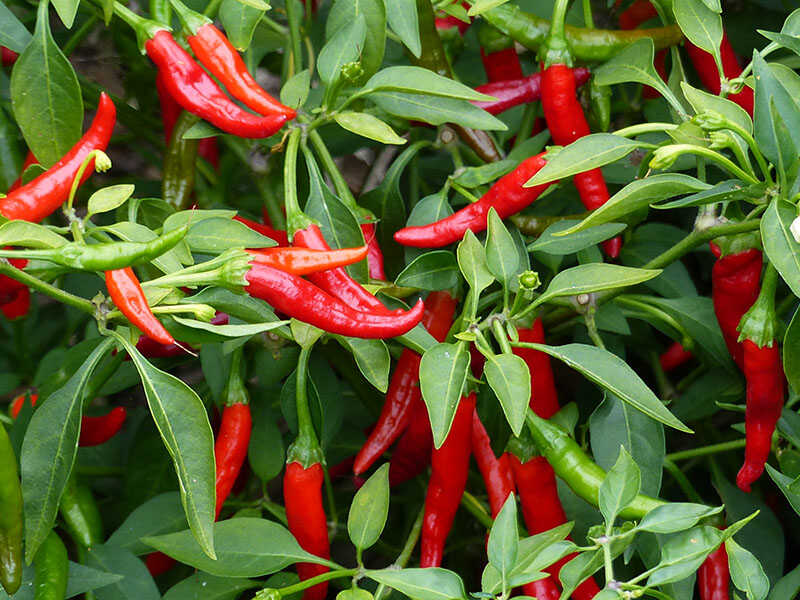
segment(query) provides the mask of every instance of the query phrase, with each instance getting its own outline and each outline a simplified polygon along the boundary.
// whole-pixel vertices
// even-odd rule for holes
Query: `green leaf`
[[[248,463],[255,474],[264,482],[269,482],[282,472],[285,462],[285,452],[283,440],[280,430],[277,424],[277,418],[262,395],[255,399],[251,399],[251,410],[253,417],[253,424],[251,436],[248,448]]]
[[[647,580],[647,586],[662,585],[682,580],[698,569],[708,555],[717,548],[722,540],[722,534],[718,528],[704,526],[694,528],[675,535],[668,540],[662,548],[662,556],[660,562]]]
[[[427,408],[433,434],[435,448],[439,448],[444,442],[450,429],[466,379],[470,360],[470,356],[465,343],[461,342],[456,344],[440,343],[429,350],[422,356],[420,367],[420,382],[421,392]]]
[[[459,280],[459,273],[457,261],[452,252],[444,250],[434,250],[420,255],[409,264],[396,278],[396,284],[400,286],[431,290],[440,290],[449,289],[457,285]]]
[[[770,262],[775,266],[782,278],[796,296],[800,297],[800,245],[794,238],[790,230],[791,223],[797,216],[796,208],[790,203],[779,198],[774,198],[761,219],[761,232],[764,249]]]
[[[748,600],[765,600],[770,589],[770,583],[760,563],[753,554],[735,542],[732,537],[725,540],[725,547],[728,557],[731,579],[736,588],[745,592]]]
[[[226,250],[233,248],[265,248],[277,245],[275,241],[251,229],[241,222],[221,217],[215,217],[202,220],[192,225],[186,235],[185,240],[194,252],[213,254],[220,254]]]
[[[412,66],[393,66],[381,70],[371,77],[359,94],[364,95],[380,92],[401,92],[446,98],[476,101],[492,101],[493,97],[479,92],[450,78],[442,76],[428,69]]]
[[[14,115],[28,146],[43,167],[49,168],[71,149],[81,136],[83,120],[83,102],[77,78],[72,66],[52,37],[49,26],[48,2],[43,1],[39,4],[36,26],[32,40],[16,62],[11,77],[11,98]]]
[[[701,0],[674,0],[673,9],[677,23],[689,41],[714,56],[715,61],[720,62],[720,46],[723,34],[723,29],[720,15],[711,9]]]
[[[80,0],[51,0],[54,7],[59,17],[66,28],[69,29],[72,27],[76,15]]]
[[[770,104],[774,103],[776,111],[783,121],[793,142],[795,147],[800,146],[800,109],[796,100],[776,76],[776,70],[764,61],[763,57],[758,52],[754,52],[753,59],[753,70],[755,81],[754,136],[756,141],[764,156],[771,162],[777,165],[780,157],[780,142],[777,138]]]
[[[606,350],[588,345],[575,343],[559,346],[549,346],[542,344],[534,344],[536,350],[540,350],[560,360],[581,373],[588,379],[660,422],[681,431],[692,433],[692,431],[673,415],[627,364],[617,356]]]
[[[0,245],[5,246],[19,246],[31,248],[57,248],[66,244],[67,240],[50,229],[44,226],[26,221],[16,220],[5,222],[0,228]]]
[[[651,208],[666,210],[677,208],[700,206],[721,202],[728,202],[737,200],[756,201],[765,194],[765,184],[749,185],[737,179],[731,179],[717,183],[710,188],[670,202],[656,203],[651,204]]]
[[[584,230],[590,227],[618,220],[661,200],[684,194],[710,189],[711,186],[694,177],[678,173],[663,173],[632,181],[620,190],[601,206],[592,212],[580,223],[559,233],[565,235]]]
[[[375,471],[354,496],[348,517],[347,526],[350,539],[358,550],[362,551],[374,545],[378,540],[385,526],[389,507],[389,464],[385,463]]]
[[[589,228],[583,231],[578,231],[566,236],[557,235],[578,225],[581,221],[568,219],[553,223],[532,243],[526,247],[530,252],[542,252],[556,256],[561,256],[575,253],[615,236],[626,228],[626,223],[607,223]]]
[[[410,120],[422,121],[437,126],[446,123],[453,123],[474,129],[503,131],[508,128],[504,123],[489,113],[465,100],[419,94],[392,91],[372,93],[369,98],[382,109],[391,115]]]
[[[497,397],[503,409],[506,418],[512,431],[516,435],[520,435],[525,421],[525,417],[530,399],[531,385],[531,375],[527,365],[523,359],[513,354],[500,354],[487,359],[484,369],[488,383]]]
[[[92,194],[88,201],[87,211],[87,215],[91,215],[108,212],[114,210],[126,202],[134,192],[135,186],[130,184],[120,184],[103,188]]]
[[[150,411],[164,443],[172,458],[180,485],[181,498],[190,528],[203,552],[211,558],[215,558],[213,535],[213,524],[215,512],[215,483],[214,438],[203,403],[197,394],[183,381],[155,367],[145,359],[129,341],[125,340],[124,345],[140,375]]]
[[[199,572],[192,575],[172,586],[163,596],[163,600],[235,600],[240,597],[242,593],[250,589],[263,586],[264,582],[240,578],[217,577],[206,573]]]
[[[800,495],[791,491],[790,487],[793,482],[792,478],[785,475],[768,464],[766,464],[766,470],[770,477],[783,494],[795,512],[800,516]]]
[[[309,69],[306,69],[297,73],[288,80],[283,86],[280,93],[281,102],[285,105],[294,108],[299,108],[304,104],[308,96],[310,90],[311,76]]]
[[[416,0],[394,0],[391,5],[391,9],[387,11],[387,17],[389,25],[394,32],[413,55],[419,59],[421,52],[421,45],[416,4]]]
[[[651,279],[661,274],[660,270],[641,269],[602,263],[589,263],[567,269],[558,273],[551,281],[544,293],[535,300],[534,305],[539,305],[559,297],[570,296],[635,285]]]
[[[357,61],[363,49],[366,36],[366,22],[363,14],[357,14],[353,20],[340,27],[333,36],[329,38],[327,42],[320,52],[317,63],[317,68],[321,79],[328,87],[340,79],[342,67],[346,64]]]
[[[607,523],[613,523],[620,512],[630,504],[640,492],[641,486],[641,471],[624,446],[620,445],[617,461],[607,474],[599,488],[598,501],[599,508]]]
[[[382,63],[385,49],[386,29],[386,11],[383,0],[334,0],[326,22],[326,39],[331,40],[336,32],[363,16],[366,27],[366,37],[361,55],[361,65],[364,71],[363,80],[368,78],[378,70]]]
[[[503,579],[507,581],[517,560],[519,545],[519,534],[518,529],[516,500],[512,492],[506,499],[502,508],[495,519],[489,534],[487,549],[489,563],[499,571]]]
[[[87,565],[105,571],[111,574],[123,575],[123,578],[109,585],[94,591],[94,596],[99,600],[159,600],[161,596],[158,588],[143,562],[128,550],[116,546],[100,544],[95,544],[88,550]]]
[[[549,152],[546,157],[546,165],[524,184],[528,187],[545,184],[612,163],[626,156],[642,145],[637,141],[606,133],[597,133],[585,136],[572,143],[556,152]]]
[[[245,2],[241,0],[222,0],[219,10],[218,15],[227,36],[232,45],[240,51],[246,51],[251,43],[256,27],[269,6],[263,2],[252,0]]]
[[[18,53],[22,53],[33,38],[27,29],[11,10],[4,3],[0,2],[0,42],[5,46]]]
[[[346,111],[334,114],[334,119],[341,127],[358,135],[386,144],[391,144],[402,145],[408,141],[401,137],[385,122],[370,114],[361,112]]]
[[[645,515],[636,528],[640,530],[663,534],[672,533],[691,528],[701,520],[721,512],[724,507],[710,507],[698,504],[672,502],[655,508]]]
[[[407,568],[400,570],[394,569],[372,570],[365,570],[365,576],[394,589],[401,593],[415,600],[458,600],[465,599],[466,595],[462,580],[456,573],[440,568]]]
[[[794,600],[800,592],[800,564],[780,579],[774,585],[768,597],[768,600]]]
[[[288,324],[289,320],[281,321],[276,320],[271,322],[252,324],[237,324],[217,325],[199,320],[181,317],[174,315],[171,317],[178,323],[184,326],[205,331],[227,338],[251,337],[258,334],[273,330]]]
[[[65,598],[71,598],[92,590],[102,588],[122,580],[124,576],[105,572],[76,563],[70,561],[69,566],[67,588]],[[25,600],[21,598],[22,592],[20,589],[14,597],[14,600]],[[3,598],[2,593],[2,589],[0,587],[0,598]],[[33,598],[33,591],[31,590],[31,598]]]
[[[388,388],[389,373],[391,365],[391,360],[387,346],[383,340],[354,338],[342,336],[335,336],[340,343],[352,353],[361,374],[376,388],[384,394]]]
[[[471,189],[490,183],[513,170],[519,165],[519,161],[507,159],[475,167],[466,167],[456,173],[457,175],[451,176],[453,182],[466,188]]]
[[[488,267],[485,249],[472,231],[467,230],[464,237],[458,245],[457,250],[458,265],[461,272],[472,290],[475,297],[479,296],[481,291],[490,285],[494,281],[494,277]]]
[[[498,281],[502,283],[504,287],[508,287],[510,283],[519,271],[519,256],[516,250],[513,238],[494,208],[490,208],[487,218],[486,263],[489,269]]]
[[[753,123],[747,111],[734,102],[726,98],[703,91],[693,87],[685,81],[681,83],[681,89],[687,100],[695,111],[698,114],[706,110],[711,110],[720,114],[732,122],[740,126],[749,133],[753,133]]]
[[[782,357],[784,370],[788,383],[795,392],[800,392],[800,318],[798,315],[800,312],[796,310],[787,328],[784,336]]]
[[[168,492],[157,495],[136,508],[107,540],[106,544],[126,549],[136,555],[142,555],[149,551],[148,546],[139,540],[144,537],[180,531],[187,527],[187,522],[178,492]]]
[[[83,405],[83,393],[94,369],[113,344],[110,338],[99,340],[93,351],[66,383],[47,397],[33,414],[24,437],[20,457],[20,470],[24,509],[25,549],[26,562],[31,562],[40,546],[53,528],[60,500],[72,470],[77,451]]]
[[[143,542],[183,563],[216,576],[227,577],[258,577],[279,571],[297,562],[308,562],[336,566],[336,564],[308,553],[302,549],[288,530],[276,523],[262,519],[246,517],[237,517],[214,524],[214,536],[216,543],[217,559],[213,560],[205,554],[189,530],[155,537],[145,537]]]

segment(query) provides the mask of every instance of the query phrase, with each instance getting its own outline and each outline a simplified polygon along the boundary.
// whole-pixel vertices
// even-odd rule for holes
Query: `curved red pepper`
[[[662,370],[666,372],[672,371],[687,362],[693,358],[692,352],[685,350],[681,344],[682,343],[676,341],[671,344],[666,351],[665,351],[660,355],[659,360]]]
[[[22,176],[28,167],[34,164],[39,164],[32,152],[28,151],[28,152],[20,170],[20,176],[9,186],[8,193],[18,188],[22,185]]]
[[[324,511],[322,499],[323,471],[320,463],[315,463],[305,469],[299,462],[291,462],[286,467],[283,490],[288,526],[302,548],[312,554],[329,559],[330,554],[326,515]],[[326,566],[310,563],[297,563],[296,567],[301,580],[305,580],[330,570]],[[328,584],[325,582],[306,589],[303,594],[303,600],[325,600]]]
[[[475,405],[475,394],[472,393],[461,399],[448,435],[441,447],[433,450],[431,458],[432,471],[427,491],[421,536],[420,567],[437,567],[441,565],[445,543],[451,528],[466,485],[471,447],[472,416]]]
[[[390,486],[398,485],[407,481],[422,473],[430,462],[433,445],[432,435],[426,406],[422,399],[418,398],[411,409],[411,417],[408,425],[395,446],[390,461],[389,478]]]
[[[326,251],[295,247],[275,247],[246,250],[254,262],[271,266],[296,275],[307,275],[345,266],[367,258],[368,250],[366,246],[354,248],[345,248]]]
[[[105,150],[110,140],[116,120],[116,110],[112,101],[105,93],[101,93],[97,111],[90,127],[79,141],[58,162],[45,172],[26,184],[19,187],[0,200],[0,213],[7,218],[39,222],[57,210],[68,198],[73,181],[81,165],[92,150]],[[94,169],[94,161],[91,162],[81,178],[81,184],[90,177]]]
[[[150,308],[143,290],[132,268],[125,268],[105,272],[106,287],[112,300],[116,306],[128,319],[134,325],[146,335],[161,344],[169,345],[176,342],[172,336],[155,316]]]
[[[727,553],[723,542],[719,548],[709,555],[699,568],[697,575],[700,596],[700,600],[729,600],[729,594],[730,576]]]
[[[508,497],[514,490],[513,476],[508,455],[504,454],[498,459],[491,448],[491,440],[476,410],[473,412],[471,438],[472,453],[475,459],[487,490],[492,517],[496,518]]]
[[[522,210],[536,200],[552,183],[525,188],[522,186],[545,165],[544,152],[524,160],[515,170],[499,179],[479,200],[445,218],[428,225],[404,228],[394,233],[394,240],[403,245],[417,247],[440,247],[459,241],[468,229],[476,233],[486,230],[487,225],[487,215],[490,208],[494,208],[502,219]]]
[[[499,80],[479,86],[475,90],[481,93],[495,97],[497,100],[484,102],[480,101],[472,101],[472,104],[481,108],[494,115],[499,114],[516,106],[541,99],[541,73],[537,72],[525,77],[506,80]],[[582,86],[589,79],[590,73],[586,68],[579,67],[572,69],[576,87]]]
[[[424,308],[421,299],[411,310],[398,314],[381,314],[361,312],[328,294],[311,283],[299,277],[262,264],[252,263],[246,277],[248,284],[246,291],[251,295],[266,301],[280,312],[320,328],[331,333],[362,338],[390,338],[406,333],[420,322]]]
[[[262,138],[271,136],[281,129],[287,120],[286,115],[281,113],[265,116],[258,116],[244,110],[230,100],[213,80],[175,40],[167,30],[160,30],[144,44],[147,53],[164,77],[163,81],[168,92],[184,109],[200,117],[224,131],[240,137],[251,138]]]
[[[704,86],[712,93],[718,95],[721,90],[721,84],[717,67],[712,55],[704,50],[696,46],[687,40],[685,46],[694,67]],[[724,76],[728,79],[738,78],[742,72],[742,68],[726,34],[724,31],[720,49],[721,58]],[[744,86],[741,91],[735,94],[729,94],[727,98],[742,107],[752,116],[754,109],[754,92],[750,87]]]
[[[353,470],[356,475],[363,473],[380,457],[408,426],[413,408],[422,399],[419,384],[419,367],[421,359],[420,355],[406,348],[400,356],[392,376],[382,411],[376,424],[356,457]],[[447,291],[430,292],[424,303],[425,309],[422,320],[423,325],[439,342],[443,341],[451,325],[457,302]]]
[[[252,419],[249,404],[236,403],[225,407],[222,415],[222,419],[214,449],[216,469],[216,517],[218,517],[224,503],[231,491],[243,464],[246,459],[252,426]]]
[[[368,250],[367,259],[370,279],[383,280],[387,280],[384,268],[384,260],[382,251],[377,240],[374,223],[364,223],[360,225]]]

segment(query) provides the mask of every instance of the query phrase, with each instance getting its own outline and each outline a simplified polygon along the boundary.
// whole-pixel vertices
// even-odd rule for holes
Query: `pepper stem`
[[[306,469],[316,463],[322,463],[324,459],[320,448],[319,443],[313,424],[308,399],[308,364],[313,344],[302,346],[296,371],[296,405],[298,428],[298,435],[294,442],[287,451],[287,463],[298,462]]]
[[[224,393],[225,405],[230,406],[237,404],[249,404],[249,397],[246,390],[242,376],[242,364],[243,346],[239,346],[232,354],[229,376],[226,385]]]
[[[565,33],[565,20],[570,0],[556,0],[553,11],[548,37],[543,49],[542,59],[546,68],[554,64],[565,64],[570,67],[572,63],[572,58],[566,38]]]
[[[144,54],[144,45],[146,41],[150,39],[159,31],[164,30],[171,31],[171,28],[166,24],[162,24],[152,20],[146,19],[138,15],[119,2],[114,0],[113,6],[113,10],[116,15],[133,29],[136,34],[140,49]]]
[[[196,35],[200,27],[207,25],[212,23],[211,19],[201,14],[194,11],[189,8],[179,0],[169,0],[176,12],[185,30],[189,31],[192,35]]]
[[[296,128],[290,132],[287,143],[284,166],[284,200],[286,212],[287,232],[290,242],[296,231],[307,227],[313,222],[302,211],[300,207],[297,192],[297,161],[302,129]]]
[[[760,348],[766,346],[771,347],[774,341],[777,327],[777,319],[775,311],[775,296],[778,278],[778,274],[772,263],[767,263],[760,290],[759,295],[755,302],[742,318],[737,329],[740,333],[738,341],[750,340]]]

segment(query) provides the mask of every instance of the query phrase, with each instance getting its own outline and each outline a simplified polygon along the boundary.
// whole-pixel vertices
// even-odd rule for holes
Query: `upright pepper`
[[[555,5],[550,31],[544,51],[544,70],[542,76],[542,105],[545,119],[554,142],[559,145],[565,146],[591,133],[582,108],[576,96],[575,80],[569,68],[573,60],[565,37],[564,22],[567,6],[566,0],[558,0]],[[596,168],[575,175],[573,180],[577,188],[582,202],[587,209],[594,210],[603,205],[610,197],[601,170]],[[621,237],[615,237],[602,243],[606,254],[613,258],[618,256],[621,245]]]
[[[355,459],[353,470],[356,475],[363,473],[380,457],[408,426],[413,409],[421,399],[421,392],[419,386],[419,367],[421,359],[420,355],[406,348],[399,359],[392,376],[381,414],[375,426]],[[423,325],[439,342],[443,342],[451,325],[457,302],[449,293],[442,291],[430,292],[424,303],[425,308],[422,320]]]
[[[105,272],[106,287],[112,300],[117,307],[128,319],[134,325],[149,337],[162,344],[171,344],[175,342],[172,336],[155,316],[150,308],[143,290],[132,268],[127,267],[122,269],[113,270]]]
[[[743,350],[739,342],[737,328],[742,317],[757,299],[759,292],[759,280],[762,268],[762,251],[753,248],[722,256],[720,247],[712,243],[711,248],[717,259],[712,270],[712,299],[716,316],[726,345],[733,359],[739,367],[743,369]]]
[[[685,46],[694,67],[704,86],[711,92],[718,95],[721,91],[721,81],[715,60],[711,54],[693,44],[687,40]],[[720,47],[720,51],[723,73],[726,79],[733,79],[739,77],[742,72],[742,67],[724,30]],[[745,86],[736,94],[728,94],[727,98],[742,107],[752,116],[754,108],[754,93],[751,87]]]
[[[66,596],[68,573],[68,560],[67,551],[61,538],[52,530],[39,548],[33,561],[34,565],[34,600],[63,600]]]
[[[92,150],[105,150],[110,140],[116,119],[116,110],[112,101],[105,93],[101,93],[97,111],[90,127],[80,140],[58,162],[45,172],[26,184],[19,187],[0,200],[0,214],[9,219],[16,219],[39,222],[54,212],[68,199],[71,187],[80,167]],[[93,160],[80,178],[81,183],[88,179],[94,168]]]
[[[487,216],[490,208],[494,208],[502,219],[522,210],[536,200],[553,182],[526,188],[522,186],[545,165],[544,152],[526,159],[513,171],[503,176],[477,201],[447,217],[428,225],[403,228],[394,234],[394,239],[402,245],[427,248],[444,246],[459,241],[468,229],[476,233],[486,230],[487,225]]]
[[[23,522],[23,503],[16,457],[4,425],[0,425],[0,508],[0,575],[0,583],[8,595],[13,596],[21,585],[23,563],[22,552]]]
[[[431,477],[427,491],[421,536],[420,567],[437,567],[441,565],[446,540],[451,528],[466,485],[471,449],[472,416],[475,408],[475,394],[471,393],[460,400],[451,428],[446,439],[440,448],[434,448],[431,458]]]
[[[241,347],[233,353],[230,373],[224,394],[225,406],[215,446],[216,482],[216,509],[215,516],[218,518],[223,505],[233,486],[246,459],[252,427],[252,421],[249,404],[249,397],[242,378],[241,369],[242,349]]]
[[[746,440],[744,464],[737,475],[737,487],[749,493],[752,483],[760,477],[770,453],[773,433],[783,407],[786,385],[780,351],[775,337],[776,323],[774,300],[778,276],[773,264],[768,264],[757,300],[742,318],[739,328],[743,354],[743,370],[746,381],[746,412],[745,416]]]
[[[320,463],[323,458],[312,423],[307,394],[307,370],[311,347],[306,345],[301,350],[296,373],[296,398],[298,422],[298,436],[287,452],[287,465],[283,481],[284,487],[283,491],[286,509],[288,527],[302,548],[314,555],[326,558],[330,556],[327,522],[322,499],[322,488],[324,481],[323,467]],[[310,563],[297,563],[296,567],[301,580],[305,580],[330,570],[326,566]],[[328,583],[324,582],[304,590],[303,600],[323,600],[326,596]]]
[[[476,87],[476,91],[497,98],[492,101],[471,101],[475,105],[494,115],[499,114],[516,106],[541,99],[541,73],[537,72],[525,77],[506,80],[498,80]],[[579,67],[572,70],[575,80],[576,87],[583,85],[589,79],[589,70]]]

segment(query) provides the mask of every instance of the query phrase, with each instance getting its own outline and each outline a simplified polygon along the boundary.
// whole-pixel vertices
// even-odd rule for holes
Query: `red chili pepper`
[[[397,314],[396,311],[390,311],[374,296],[367,291],[342,268],[336,268],[308,276],[309,280],[324,291],[356,309],[370,312],[388,314]],[[328,251],[331,249],[317,225],[312,224],[304,228],[296,230],[293,235],[292,241],[293,245],[311,249]]]
[[[275,229],[269,225],[260,223],[237,215],[233,217],[233,219],[239,221],[255,231],[277,242],[279,246],[289,246],[288,236],[284,230]]]
[[[481,47],[481,57],[488,81],[493,82],[522,79],[524,75],[522,69],[518,56],[514,47],[510,47],[487,54]]]
[[[700,596],[700,600],[729,600],[729,593],[730,577],[727,553],[723,542],[719,548],[710,554],[702,564],[699,569],[697,575]]]
[[[422,399],[418,398],[411,410],[411,417],[408,425],[395,446],[390,461],[389,478],[390,486],[399,485],[415,477],[423,472],[430,462],[433,445],[432,435],[426,406]]]
[[[384,261],[383,254],[376,236],[374,223],[364,223],[360,225],[368,250],[367,259],[370,278],[383,281],[387,280],[384,268]]]
[[[742,317],[757,299],[759,292],[759,281],[762,268],[762,252],[756,249],[749,250],[727,255],[718,259],[712,268],[712,298],[715,312],[725,342],[733,359],[739,367],[743,369],[743,352],[738,340],[739,336],[737,328]],[[720,249],[712,244],[712,252],[716,247],[715,256],[720,256]]]
[[[491,440],[476,410],[472,418],[472,427],[471,438],[472,452],[482,476],[487,491],[492,517],[496,518],[507,498],[514,490],[513,476],[508,455],[504,454],[498,459],[491,448]]]
[[[302,548],[312,554],[325,558],[330,557],[327,523],[322,500],[322,489],[324,478],[322,466],[316,462],[305,469],[298,461],[287,464],[283,489],[288,527]],[[330,570],[326,566],[310,563],[297,563],[296,567],[301,580],[305,580]],[[327,582],[306,589],[303,594],[303,600],[324,600],[327,592]]]
[[[403,432],[409,424],[412,410],[421,399],[421,393],[419,385],[419,367],[421,359],[420,355],[406,348],[402,353],[394,370],[379,419],[356,457],[353,470],[356,475],[363,473],[376,461]],[[444,340],[451,325],[457,302],[447,291],[430,292],[424,303],[425,308],[422,319],[423,326],[440,342]]]
[[[576,95],[575,78],[566,64],[552,64],[545,69],[542,76],[542,105],[545,118],[553,140],[556,144],[565,146],[591,133],[581,106]],[[583,204],[589,210],[595,210],[604,204],[610,197],[601,170],[597,168],[576,174],[573,179]],[[607,255],[613,258],[618,256],[621,245],[621,237],[615,237],[602,243]]]
[[[0,213],[7,218],[39,222],[57,210],[68,198],[73,181],[81,165],[92,150],[105,150],[110,140],[116,119],[116,110],[112,101],[105,93],[101,93],[97,111],[91,126],[79,141],[54,165],[44,173],[0,199]],[[94,170],[94,161],[90,161],[80,181],[84,182]]]
[[[463,35],[466,30],[470,27],[470,23],[465,22],[453,16],[447,15],[449,16],[435,18],[435,26],[437,30],[449,29],[453,27],[458,28],[459,34]]]
[[[181,106],[173,99],[166,87],[163,74],[159,71],[156,77],[156,88],[161,110],[162,121],[164,130],[165,140],[168,145],[176,122],[182,110]],[[199,139],[197,153],[212,165],[216,169],[219,165],[219,153],[217,143],[215,137]]]
[[[629,30],[637,28],[641,24],[658,16],[656,9],[649,0],[635,0],[629,7],[620,14],[619,19],[619,25],[621,30]]]
[[[685,45],[691,61],[703,85],[711,92],[718,95],[722,89],[718,70],[712,55],[704,50],[694,45],[688,39]],[[720,48],[721,59],[725,78],[732,79],[739,77],[742,72],[742,68],[726,34],[724,32]],[[729,94],[727,98],[742,107],[752,116],[754,108],[754,92],[750,87],[744,86],[741,91],[735,94]]]
[[[115,407],[105,415],[99,416],[84,416],[81,420],[81,427],[78,445],[82,447],[87,447],[100,445],[108,441],[120,431],[126,419],[127,413],[124,407]],[[16,418],[23,407],[26,395],[22,394],[13,400],[10,409],[11,418]],[[31,405],[35,406],[38,400],[38,394],[30,394]]]
[[[536,200],[552,183],[525,188],[522,186],[545,165],[544,152],[524,160],[514,171],[500,178],[479,200],[445,218],[428,225],[404,228],[394,233],[394,239],[402,245],[418,247],[440,247],[459,241],[468,229],[476,233],[486,230],[487,225],[487,215],[490,208],[494,208],[502,219],[522,210]]]
[[[278,113],[267,116],[258,116],[246,111],[231,101],[214,81],[175,40],[168,31],[160,29],[145,44],[146,52],[164,77],[163,81],[168,92],[184,109],[204,119],[227,133],[246,138],[262,138],[271,136],[281,129],[287,120],[286,114]]]
[[[471,447],[472,416],[475,405],[475,394],[471,393],[461,399],[447,438],[439,449],[433,449],[431,458],[432,472],[427,491],[421,537],[421,548],[420,567],[437,567],[441,565],[445,543],[466,485]]]
[[[690,360],[694,357],[692,353],[684,348],[681,343],[676,341],[671,344],[666,351],[665,351],[660,355],[659,360],[662,370],[666,372],[674,370]]]
[[[20,170],[20,176],[9,186],[8,193],[18,188],[22,185],[22,176],[26,169],[30,166],[34,164],[39,164],[32,152],[28,151],[28,153],[24,161]]]
[[[363,260],[368,254],[368,246],[325,251],[294,247],[278,247],[255,249],[247,249],[254,263],[267,265],[297,275],[306,275],[344,266]]]
[[[4,46],[3,45],[0,49],[2,53],[2,65],[5,67],[13,65],[19,57],[18,53]]]
[[[543,418],[549,418],[559,411],[560,407],[549,355],[539,351],[527,348],[514,347],[512,350],[514,354],[522,358],[528,366],[532,380],[530,406],[536,414]],[[525,342],[542,344],[546,343],[541,319],[536,318],[530,329],[523,328],[518,330],[519,340]]]
[[[499,80],[479,86],[475,88],[478,92],[495,97],[498,100],[483,102],[475,100],[471,103],[495,115],[499,114],[516,106],[541,99],[541,73],[537,72],[528,76],[507,80]],[[576,87],[582,86],[589,78],[589,69],[579,68],[572,69]]]
[[[26,315],[30,306],[30,290],[23,284],[5,275],[0,275],[0,313],[1,311],[7,320],[14,320]],[[26,260],[11,259],[10,263],[19,268],[23,268],[27,262]]]
[[[176,561],[170,557],[160,552],[152,552],[145,557],[145,564],[152,577],[156,577],[166,572],[173,567]]]
[[[106,287],[112,300],[117,307],[128,319],[134,325],[146,335],[161,344],[172,344],[176,342],[172,336],[155,316],[150,308],[143,290],[132,268],[125,268],[105,272]]]
[[[332,333],[354,337],[367,338],[387,338],[397,336],[407,332],[420,322],[424,308],[421,300],[409,311],[398,314],[383,314],[360,312],[299,277],[268,266],[251,262],[251,267],[246,276],[249,283],[246,289],[249,294],[266,301],[278,311]]]

